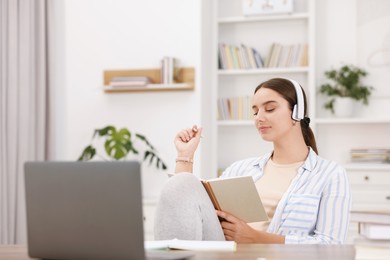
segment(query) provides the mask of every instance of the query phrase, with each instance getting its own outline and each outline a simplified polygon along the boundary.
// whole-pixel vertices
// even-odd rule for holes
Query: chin
[[[273,142],[273,137],[272,139],[269,135],[265,134],[261,134],[261,137],[264,141]]]

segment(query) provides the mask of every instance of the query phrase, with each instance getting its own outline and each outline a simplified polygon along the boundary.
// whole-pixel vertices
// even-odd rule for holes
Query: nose
[[[261,111],[258,111],[256,115],[254,115],[254,119],[257,123],[258,122],[264,121],[264,115],[265,114],[261,113]]]

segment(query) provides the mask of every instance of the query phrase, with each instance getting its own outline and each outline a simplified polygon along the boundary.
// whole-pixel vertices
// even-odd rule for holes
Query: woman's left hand
[[[238,243],[256,243],[256,239],[259,235],[257,231],[249,226],[246,222],[228,213],[221,211],[215,211],[219,217],[224,219],[221,224],[226,240],[232,240]]]

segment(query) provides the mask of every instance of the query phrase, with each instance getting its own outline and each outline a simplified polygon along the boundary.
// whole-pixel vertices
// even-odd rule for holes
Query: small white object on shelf
[[[243,0],[242,3],[242,7],[243,15],[247,16],[254,15],[273,14],[288,13],[292,13],[293,11],[293,0]]]

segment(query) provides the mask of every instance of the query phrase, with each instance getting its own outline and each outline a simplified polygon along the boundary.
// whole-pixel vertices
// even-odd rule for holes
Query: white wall
[[[372,118],[373,116],[381,118],[386,118],[390,105],[389,101],[390,97],[390,89],[387,84],[390,80],[389,48],[390,50],[390,32],[388,24],[390,23],[390,2],[387,0],[378,0],[374,2],[370,0],[329,0],[325,1],[316,1],[316,82],[318,86],[326,81],[324,75],[324,71],[333,68],[338,68],[345,64],[355,64],[369,72],[367,77],[363,79],[363,82],[375,88],[370,99],[370,105],[366,106],[360,105],[355,112],[355,116],[366,117]],[[329,111],[325,111],[322,107],[323,102],[317,103],[320,116],[330,116]],[[369,56],[375,53],[377,54],[372,61]]]
[[[209,47],[213,36],[209,26],[212,22],[210,9],[213,5],[207,0],[145,0],[141,1],[137,0],[62,0],[63,9],[62,30],[64,34],[57,37],[62,42],[57,50],[58,62],[64,65],[59,67],[59,78],[64,80],[58,84],[61,88],[57,112],[59,120],[57,124],[58,142],[57,159],[75,160],[89,141],[94,129],[110,124],[126,127],[133,131],[145,134],[158,149],[162,157],[169,165],[169,169],[173,171],[175,154],[173,139],[178,130],[195,123],[202,124],[207,128],[213,116],[208,113],[212,101],[200,90],[209,86],[211,78],[210,71],[217,66],[209,63],[211,55],[216,54]],[[316,2],[316,84],[320,85],[324,80],[323,72],[333,66],[338,67],[344,63],[355,63],[360,61],[359,52],[363,42],[369,43],[370,39],[358,37],[363,29],[359,9],[367,5],[371,0],[329,0]],[[153,68],[158,66],[161,58],[167,55],[177,57],[183,66],[192,66],[196,68],[196,90],[192,92],[169,92],[106,94],[101,90],[103,70],[110,69]],[[197,155],[196,172],[210,164],[215,163],[214,153],[206,144],[215,141],[215,135],[210,128]],[[381,103],[380,97],[384,90],[390,73],[382,74],[382,83],[369,109],[373,110],[377,113],[388,110],[388,99]],[[155,196],[159,191],[159,184],[163,175],[146,168],[149,173],[143,175],[150,179],[160,179],[157,183],[146,187],[147,196]],[[380,0],[381,7],[387,5],[385,0]],[[207,173],[201,173],[206,178]],[[201,160],[205,162],[203,167]]]
[[[58,137],[61,160],[76,160],[85,146],[89,144],[94,129],[111,124],[118,127],[128,127],[130,131],[145,134],[158,150],[160,155],[168,165],[170,170],[174,171],[174,160],[176,156],[173,140],[177,131],[194,123],[200,124],[201,88],[199,82],[201,6],[198,0],[183,1],[177,0],[140,0],[67,0],[62,3],[64,7],[64,41],[63,47],[64,71],[63,95],[66,101],[64,109],[60,109],[62,136]],[[195,91],[187,92],[158,92],[107,94],[102,91],[103,70],[115,69],[158,68],[162,56],[173,56],[179,60],[179,66],[196,67],[196,84]],[[143,175],[145,179],[157,179],[164,182],[166,175],[146,166]],[[146,197],[158,195],[159,189],[149,185],[144,191]]]

